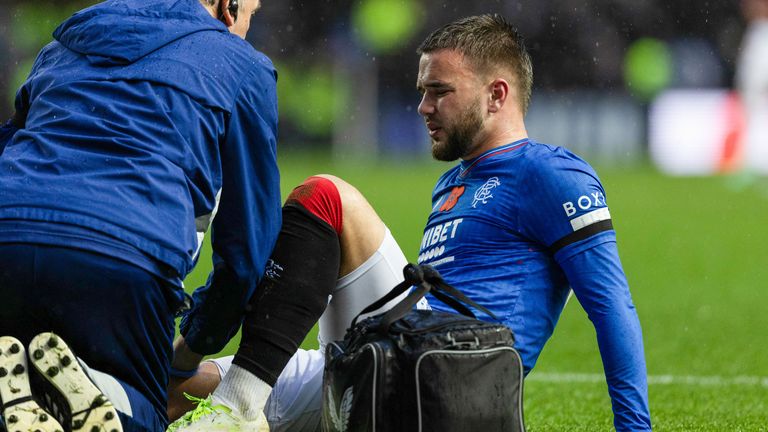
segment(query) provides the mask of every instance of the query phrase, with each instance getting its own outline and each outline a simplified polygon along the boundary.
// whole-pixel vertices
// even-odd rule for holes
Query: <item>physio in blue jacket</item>
[[[270,60],[243,40],[260,0],[110,0],[76,13],[56,29],[53,41],[40,52],[29,76],[16,95],[14,116],[0,131],[0,335],[9,335],[0,341],[0,368],[26,362],[20,352],[42,332],[55,332],[27,353],[31,364],[24,370],[40,369],[58,391],[51,407],[34,407],[61,414],[58,421],[72,423],[65,430],[165,430],[168,376],[195,369],[202,356],[220,351],[239,328],[245,306],[260,280],[282,222],[276,150],[277,117],[276,72]],[[205,286],[195,291],[191,304],[181,282],[194,267],[205,233],[210,230],[213,250],[213,270]],[[115,424],[114,411],[102,411],[111,423],[93,413],[93,400],[80,401],[61,382],[89,387],[91,380],[108,397],[120,420]],[[0,386],[5,420],[28,421],[9,414],[17,405],[35,403],[28,398],[11,398],[12,374],[0,374]],[[180,337],[174,345],[174,317],[184,312]],[[62,360],[71,351],[82,361]]]

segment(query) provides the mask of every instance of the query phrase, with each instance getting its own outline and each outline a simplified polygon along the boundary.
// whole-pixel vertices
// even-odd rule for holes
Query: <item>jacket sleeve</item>
[[[243,84],[230,116],[225,139],[221,147],[222,175],[222,187],[219,207],[212,224],[213,269],[205,286],[196,290],[193,295],[193,307],[181,322],[180,330],[190,348],[196,353],[206,355],[219,352],[237,331],[241,324],[246,304],[261,278],[268,258],[274,246],[281,224],[281,204],[276,152],[277,117],[276,73],[270,65],[260,64],[252,74],[243,79]]]
[[[576,296],[587,313],[595,328],[614,415],[614,425],[617,431],[651,431],[651,424],[648,404],[647,379],[641,328],[620,261],[615,241],[608,241],[579,252],[559,261]]]
[[[26,87],[22,87],[17,93],[15,101],[15,111],[11,119],[8,120],[0,129],[0,155],[1,155],[18,130],[23,129],[25,125],[27,113],[29,109],[29,97]]]
[[[19,129],[13,120],[8,120],[0,129],[0,154],[1,156],[5,148]]]

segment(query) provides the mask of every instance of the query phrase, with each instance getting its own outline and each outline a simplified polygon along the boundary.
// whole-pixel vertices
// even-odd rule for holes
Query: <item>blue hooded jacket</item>
[[[279,176],[276,161],[277,106],[276,73],[271,61],[210,16],[198,0],[111,0],[78,12],[55,30],[54,40],[41,51],[26,82],[16,94],[16,116],[0,130],[0,242],[24,242],[84,249],[126,260],[180,286],[181,280],[193,269],[205,231],[211,226],[214,268],[206,286],[196,291],[194,305],[181,325],[189,347],[201,354],[217,353],[238,329],[245,304],[255,289],[277,237],[281,222]]]

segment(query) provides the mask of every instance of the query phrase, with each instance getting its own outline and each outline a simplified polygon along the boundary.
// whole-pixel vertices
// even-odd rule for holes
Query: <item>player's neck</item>
[[[461,159],[470,160],[475,158],[486,152],[505,145],[524,139],[528,137],[524,124],[520,123],[519,125],[506,128],[498,131],[494,131],[483,138],[473,151]]]

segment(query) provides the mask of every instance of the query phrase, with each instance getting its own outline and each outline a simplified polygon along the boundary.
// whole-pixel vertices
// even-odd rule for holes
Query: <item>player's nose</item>
[[[435,112],[434,104],[429,101],[426,94],[422,98],[418,106],[417,110],[420,115],[425,117]]]

